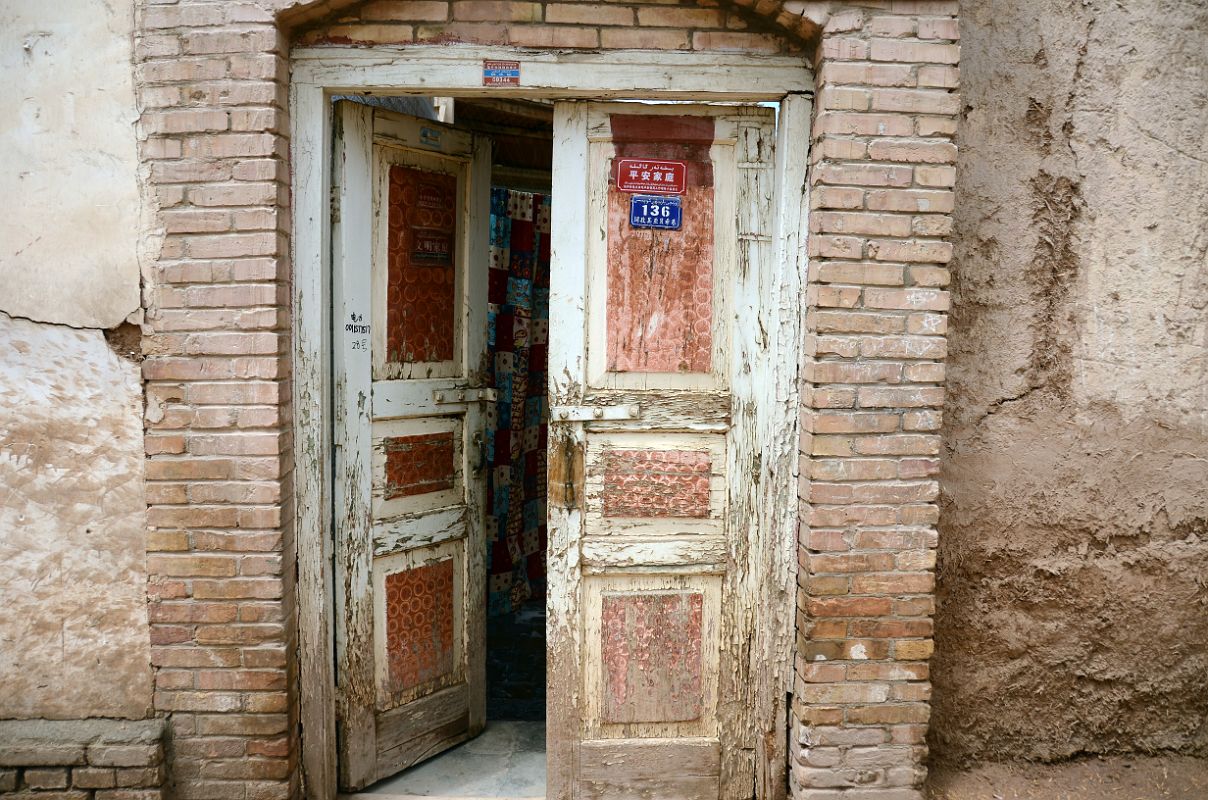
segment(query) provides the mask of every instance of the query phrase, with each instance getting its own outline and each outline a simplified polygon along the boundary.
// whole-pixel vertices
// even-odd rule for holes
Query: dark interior
[[[491,217],[491,259],[488,298],[490,382],[499,397],[488,419],[487,456],[489,462],[487,512],[488,555],[487,640],[487,719],[544,721],[546,704],[545,637],[546,467],[549,251],[549,205],[552,151],[552,103],[458,98],[453,109],[455,125],[489,136],[493,142]]]

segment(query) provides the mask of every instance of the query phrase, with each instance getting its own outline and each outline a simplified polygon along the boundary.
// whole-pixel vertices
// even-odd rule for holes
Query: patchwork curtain
[[[488,319],[492,385],[497,391],[497,401],[488,413],[487,458],[489,463],[487,532],[490,543],[489,615],[497,615],[516,610],[527,598],[544,596],[546,533],[547,362],[550,246],[550,200],[546,196],[493,187],[491,196]]]

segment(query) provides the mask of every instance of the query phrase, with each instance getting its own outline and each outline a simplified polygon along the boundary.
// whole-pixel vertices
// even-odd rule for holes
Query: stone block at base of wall
[[[165,776],[163,739],[165,727],[163,719],[136,721],[93,719],[89,720],[0,720],[0,798],[28,798],[32,800],[160,800]]]

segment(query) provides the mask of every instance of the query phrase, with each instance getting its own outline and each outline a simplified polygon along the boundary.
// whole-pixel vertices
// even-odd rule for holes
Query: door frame
[[[799,364],[805,332],[804,299],[807,219],[806,184],[814,76],[802,57],[628,50],[580,52],[458,45],[414,45],[402,47],[322,47],[293,49],[290,87],[293,299],[294,537],[302,762],[307,798],[327,800],[336,797],[336,744],[333,544],[332,399],[332,352],[331,165],[334,94],[364,94],[598,100],[616,99],[778,103],[773,239],[779,284],[760,296],[780,309],[779,325],[768,331],[776,354],[763,369],[776,399],[761,422],[777,432],[782,448],[763,468],[777,479],[768,489],[758,548],[775,593],[763,596],[772,619],[786,620],[763,644],[770,684],[784,688],[765,708],[756,709],[756,718],[771,723],[781,719],[786,735],[766,745],[787,766],[787,695],[792,689],[796,585],[798,438],[800,401]],[[522,86],[482,86],[483,60],[520,61]],[[783,794],[783,780],[765,775],[763,794]],[[576,244],[571,234],[554,242],[554,249],[569,253]],[[555,139],[555,149],[569,146]]]

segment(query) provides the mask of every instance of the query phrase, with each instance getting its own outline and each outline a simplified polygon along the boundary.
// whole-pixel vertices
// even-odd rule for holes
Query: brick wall
[[[136,48],[144,160],[159,207],[163,236],[158,262],[146,278],[145,362],[151,640],[156,710],[169,716],[171,735],[169,780],[181,800],[288,797],[297,787],[296,706],[292,588],[291,467],[288,223],[287,49],[274,24],[272,11],[252,2],[181,2],[143,4]]]
[[[457,42],[568,49],[647,49],[783,53],[800,52],[800,42],[775,33],[770,23],[743,8],[710,0],[689,1],[617,2],[504,2],[497,0],[376,0],[342,13],[337,12],[299,31],[297,44],[374,44],[412,42]]]
[[[301,41],[466,41],[558,47],[656,47],[790,52],[817,46],[818,97],[811,178],[810,346],[803,465],[806,489],[793,776],[797,792],[817,800],[881,786],[880,798],[912,797],[920,779],[926,717],[939,412],[943,373],[945,292],[956,97],[955,2],[880,0],[831,14],[822,38],[802,11],[827,4],[772,0],[731,3],[549,3],[407,0],[299,4],[281,0],[142,0],[136,49],[143,159],[164,232],[158,260],[145,274],[146,434],[152,658],[156,671],[155,708],[170,719],[169,779],[181,800],[272,799],[295,795],[299,785],[294,613],[289,325],[288,40],[273,15],[303,5]]]
[[[803,518],[800,552],[800,610],[792,774],[795,796],[812,800],[917,798],[924,777],[925,735],[929,712],[928,659],[931,653],[941,409],[943,396],[949,245],[952,221],[959,48],[955,2],[896,2],[877,9],[839,11],[827,21],[816,58],[817,92],[810,174],[809,315],[802,456]]]
[[[164,778],[163,722],[157,721],[91,720],[0,720],[0,797],[27,800],[160,800]]]

